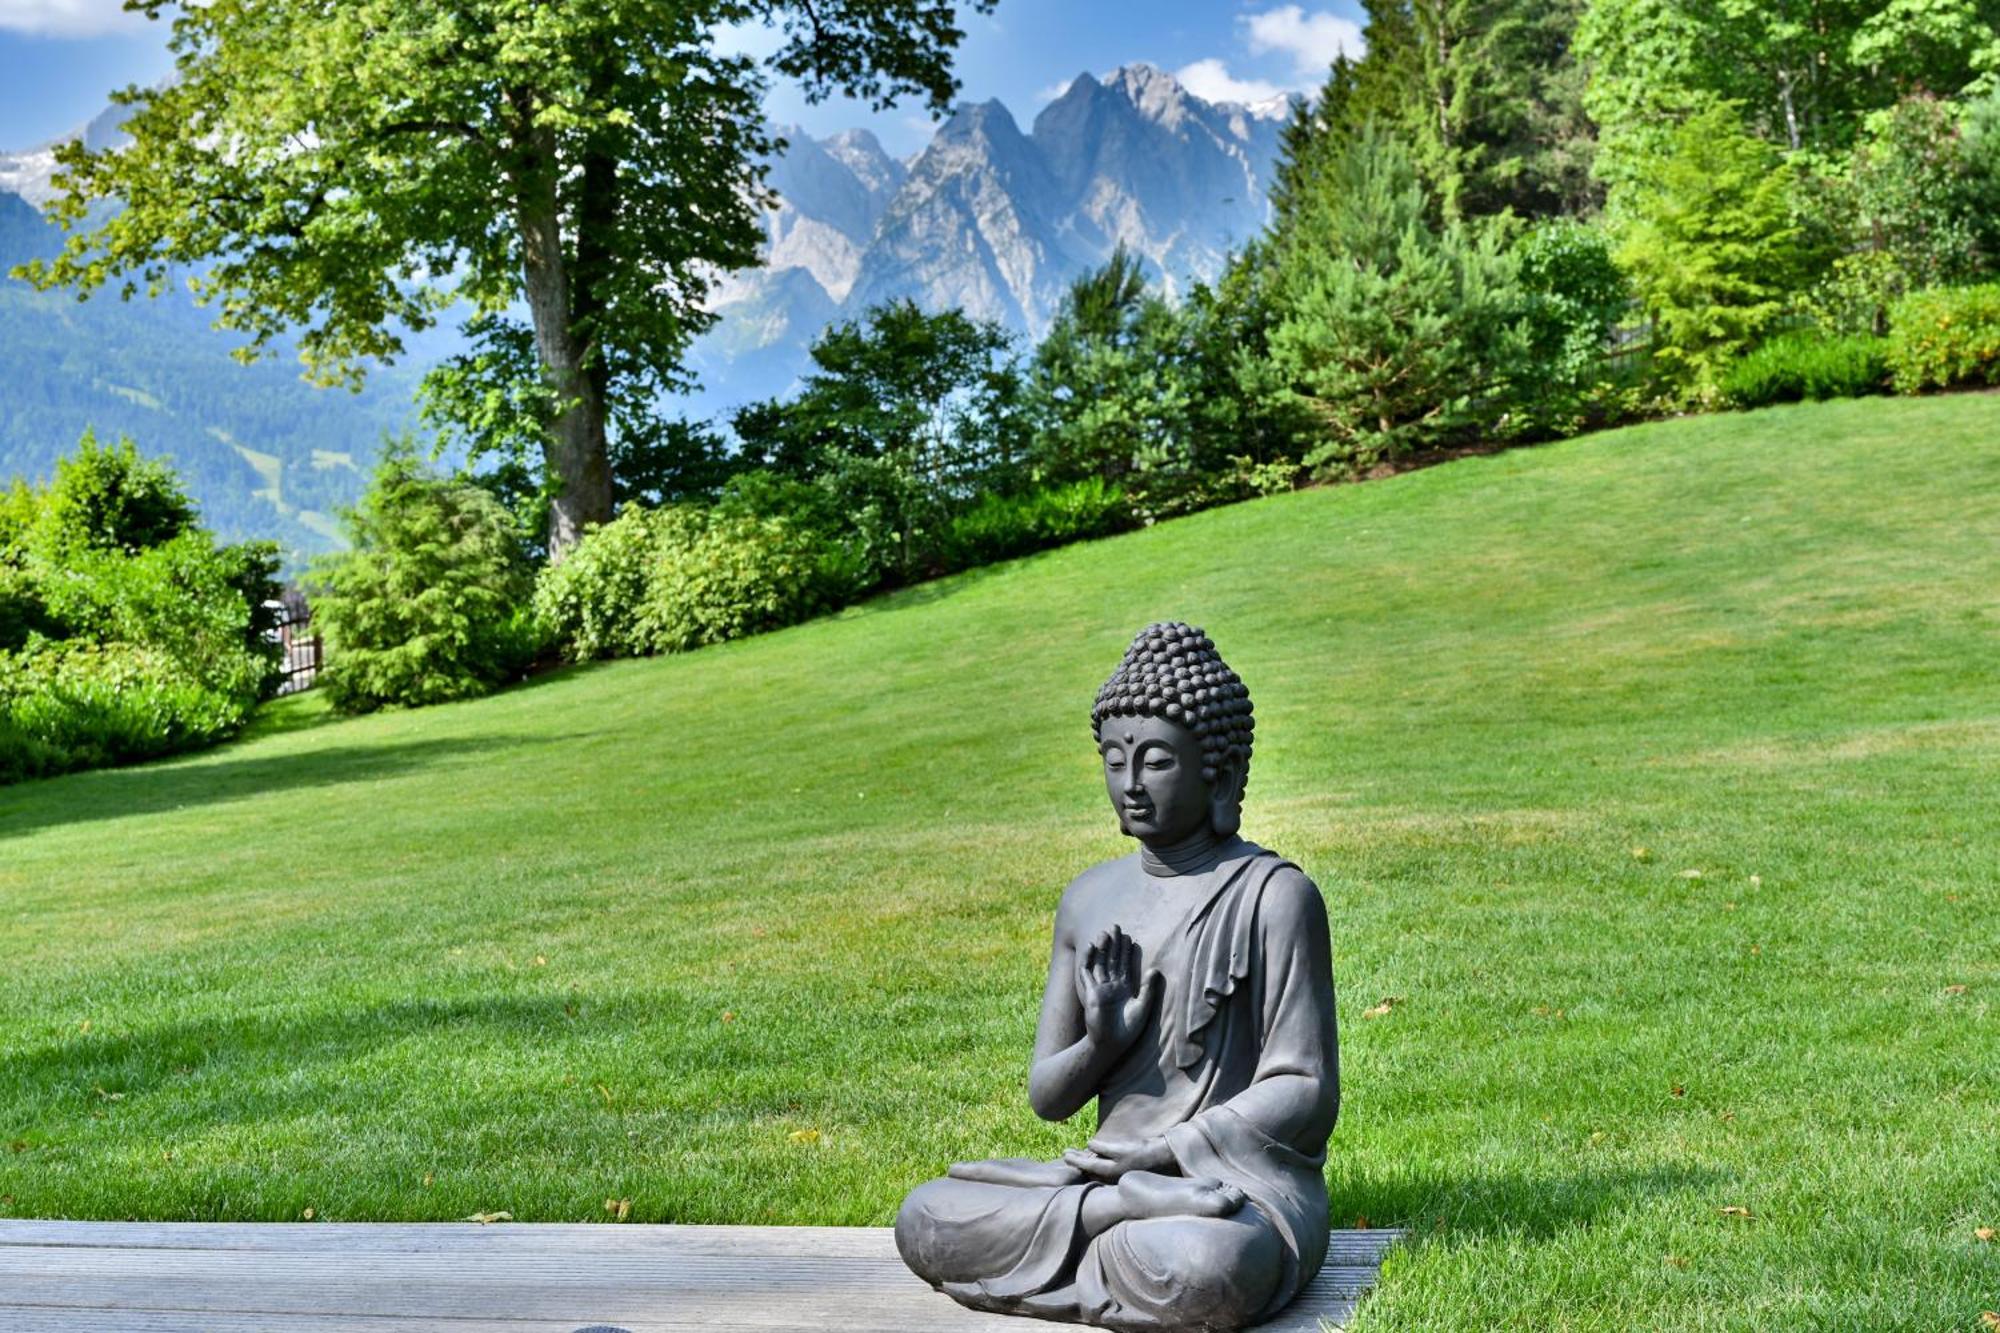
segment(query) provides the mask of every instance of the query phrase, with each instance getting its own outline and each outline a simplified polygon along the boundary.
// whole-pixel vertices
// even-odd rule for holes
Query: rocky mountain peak
[[[710,387],[705,402],[718,405],[783,391],[831,309],[848,319],[883,301],[908,298],[934,309],[956,306],[1034,337],[1045,331],[1070,281],[1124,245],[1169,292],[1218,274],[1230,251],[1260,231],[1268,219],[1265,200],[1288,98],[1257,107],[1205,102],[1156,65],[1133,64],[1100,76],[1082,72],[1036,116],[1027,134],[1002,102],[961,103],[908,165],[895,162],[865,130],[817,140],[786,130],[790,146],[769,176],[782,201],[770,220],[766,268],[734,277],[717,295],[723,326],[697,349],[697,362]]]

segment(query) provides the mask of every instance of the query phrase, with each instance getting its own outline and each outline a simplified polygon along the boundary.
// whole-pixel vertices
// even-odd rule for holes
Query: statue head
[[[1090,715],[1103,760],[1107,789],[1124,831],[1150,845],[1171,847],[1206,827],[1220,838],[1237,832],[1251,754],[1254,725],[1248,689],[1223,661],[1203,631],[1178,622],[1153,623],[1135,637],[1120,664],[1100,690]]]

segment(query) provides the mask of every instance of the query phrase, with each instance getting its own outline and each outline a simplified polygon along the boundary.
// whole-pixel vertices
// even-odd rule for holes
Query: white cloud
[[[1210,102],[1250,103],[1265,100],[1286,90],[1277,85],[1260,79],[1239,79],[1231,75],[1222,59],[1206,58],[1189,64],[1176,72],[1175,77],[1188,92]]]
[[[1044,103],[1053,101],[1064,95],[1074,82],[1074,78],[1062,80],[1041,89],[1035,94],[1036,103]]]
[[[1322,10],[1307,15],[1299,4],[1287,4],[1239,19],[1247,31],[1248,46],[1253,55],[1280,53],[1290,56],[1297,75],[1316,81],[1324,77],[1333,60],[1342,54],[1358,59],[1366,49],[1361,27],[1354,21]]]
[[[33,35],[75,38],[129,32],[145,25],[147,21],[142,15],[124,12],[121,0],[0,0],[0,29]]]

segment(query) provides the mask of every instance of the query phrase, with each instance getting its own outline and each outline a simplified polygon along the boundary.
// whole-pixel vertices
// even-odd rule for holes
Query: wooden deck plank
[[[840,1329],[855,1333],[1023,1333],[1040,1323],[967,1311],[932,1291],[901,1264],[888,1229],[569,1225],[181,1224],[0,1221],[0,1329],[129,1330],[134,1333],[282,1328],[311,1333],[492,1329],[499,1333],[568,1333],[598,1323],[637,1333],[711,1333],[722,1328],[787,1333]],[[1378,1274],[1381,1256],[1400,1232],[1337,1232],[1325,1268],[1303,1296],[1264,1329],[1268,1333],[1314,1333],[1345,1320]]]
[[[164,1223],[46,1221],[0,1219],[0,1246],[201,1249],[259,1251],[476,1252],[598,1255],[608,1253],[640,1253],[655,1257],[705,1254],[877,1258],[896,1257],[892,1231],[876,1227],[667,1226],[597,1223],[477,1224],[455,1223]],[[1373,1263],[1402,1237],[1401,1231],[1376,1229],[1332,1233],[1327,1263]]]

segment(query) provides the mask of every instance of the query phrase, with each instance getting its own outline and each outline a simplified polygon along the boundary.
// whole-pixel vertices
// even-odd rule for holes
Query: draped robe
[[[1093,1237],[1083,1226],[1083,1201],[1090,1191],[1112,1187],[1058,1163],[1044,1169],[1050,1183],[1010,1184],[953,1175],[919,1187],[906,1202],[896,1224],[898,1245],[912,1269],[966,1306],[1130,1330],[1235,1329],[1276,1314],[1315,1275],[1324,1257],[1330,1227],[1322,1164],[1338,1103],[1338,1064],[1327,924],[1318,890],[1295,865],[1240,839],[1225,848],[1184,916],[1153,948],[1151,969],[1161,973],[1161,993],[1145,1026],[1099,1089],[1100,1136],[1137,1140],[1164,1136],[1182,1176],[1233,1183],[1248,1201],[1226,1217],[1171,1216],[1120,1221]],[[1099,870],[1143,875],[1134,856]]]

